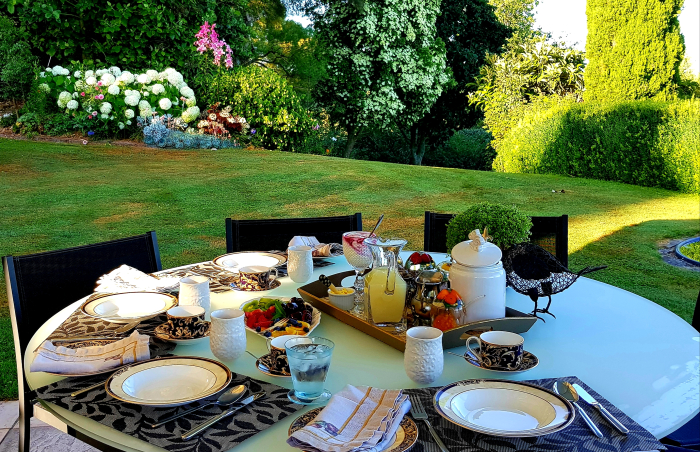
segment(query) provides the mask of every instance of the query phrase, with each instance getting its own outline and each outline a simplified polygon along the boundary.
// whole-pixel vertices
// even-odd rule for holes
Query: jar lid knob
[[[470,246],[474,251],[478,252],[482,250],[486,245],[488,241],[492,239],[488,234],[488,230],[487,226],[484,230],[484,234],[482,235],[479,229],[475,229],[468,234],[468,237],[471,241]]]

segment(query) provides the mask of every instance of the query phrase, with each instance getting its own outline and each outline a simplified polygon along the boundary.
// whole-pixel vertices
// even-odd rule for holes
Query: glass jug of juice
[[[365,278],[365,293],[368,316],[368,321],[378,327],[393,334],[401,334],[406,332],[406,321],[405,316],[407,284],[403,279],[398,271],[396,250],[402,248],[407,242],[402,239],[384,239],[377,237],[366,238],[364,243],[369,247],[373,255],[373,263],[371,272]]]

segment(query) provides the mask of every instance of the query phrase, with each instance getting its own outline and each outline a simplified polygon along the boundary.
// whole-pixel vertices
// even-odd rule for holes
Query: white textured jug
[[[300,245],[295,246],[290,246],[288,249],[288,254],[289,260],[287,265],[289,277],[296,283],[305,283],[311,279],[313,272],[313,264],[312,249],[310,246]]]
[[[433,382],[440,377],[443,371],[444,361],[442,342],[443,332],[435,327],[411,327],[406,334],[406,345],[404,357],[404,364],[406,373],[409,378],[415,382],[421,384],[428,384]]]
[[[193,275],[195,276],[188,276],[180,279],[179,294],[179,304],[184,306],[189,305],[199,306],[205,309],[205,314],[210,314],[210,298],[209,279],[205,276]]]
[[[459,243],[452,250],[452,256],[455,261],[450,268],[449,276],[450,286],[459,293],[465,304],[466,322],[503,318],[505,317],[506,299],[506,276],[501,262],[502,252],[496,245],[486,242],[477,229],[469,235],[472,240]]]
[[[211,314],[210,347],[214,356],[223,361],[235,360],[245,352],[247,344],[246,337],[246,332],[244,322],[245,315],[242,310],[228,308],[214,311]]]

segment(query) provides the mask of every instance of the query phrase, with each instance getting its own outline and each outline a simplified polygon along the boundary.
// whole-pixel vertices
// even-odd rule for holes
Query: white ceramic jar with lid
[[[450,269],[449,276],[451,287],[459,293],[465,305],[466,317],[466,322],[471,322],[505,317],[506,276],[501,262],[502,252],[497,246],[486,241],[478,229],[469,234],[470,240],[457,244],[452,250],[452,257],[454,261]]]

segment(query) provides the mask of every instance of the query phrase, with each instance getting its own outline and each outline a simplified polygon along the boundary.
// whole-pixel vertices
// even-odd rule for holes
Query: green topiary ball
[[[492,237],[492,242],[503,250],[515,244],[528,241],[532,224],[531,219],[513,206],[508,206],[483,202],[469,207],[466,211],[455,216],[449,223],[447,229],[447,248],[449,253],[455,245],[468,239],[468,234],[478,228],[482,233],[488,227],[488,235]]]

